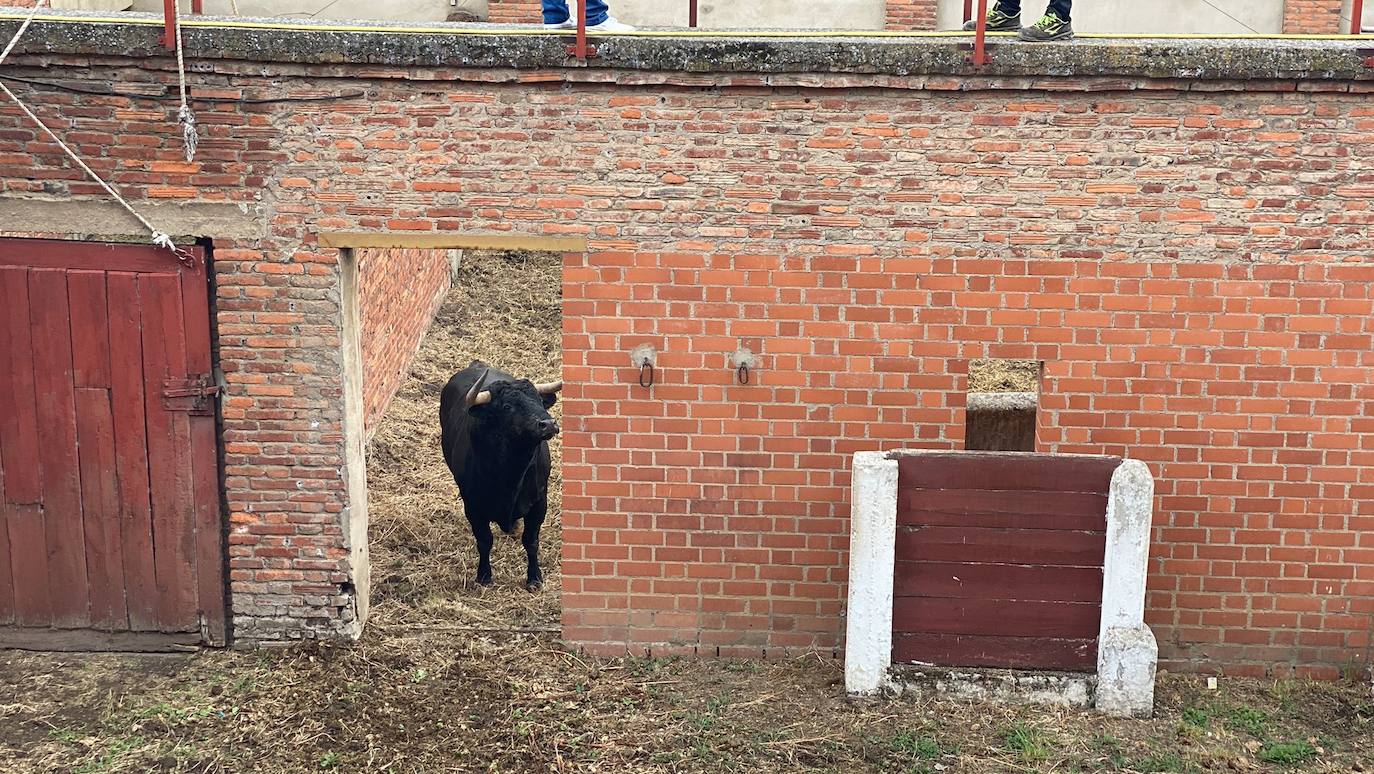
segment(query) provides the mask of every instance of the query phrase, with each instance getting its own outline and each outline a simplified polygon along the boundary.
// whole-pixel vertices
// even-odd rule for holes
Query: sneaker
[[[586,27],[588,33],[614,34],[632,32],[637,29],[633,26],[620,22],[612,17],[608,16],[604,21],[599,24]]]
[[[576,21],[569,18],[561,22],[555,23],[546,23],[542,26],[547,30],[559,30],[576,29]]]
[[[1061,19],[1052,12],[1048,12],[1032,26],[1021,29],[1018,36],[1022,41],[1040,42],[1072,39],[1074,34],[1069,22]]]
[[[987,13],[987,19],[986,30],[995,32],[1004,31],[1018,31],[1020,27],[1020,14],[1010,15],[1005,13],[995,4]],[[975,31],[977,26],[977,20],[967,20],[962,27],[966,31]]]

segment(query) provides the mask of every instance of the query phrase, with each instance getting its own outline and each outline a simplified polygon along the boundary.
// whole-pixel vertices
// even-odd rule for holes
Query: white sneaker
[[[546,23],[542,26],[547,30],[557,30],[576,29],[577,23],[571,17],[563,22],[555,23]]]
[[[612,17],[608,16],[602,23],[592,26],[587,27],[587,32],[592,33],[611,33],[609,34],[632,32],[637,29],[633,26],[620,22]]]

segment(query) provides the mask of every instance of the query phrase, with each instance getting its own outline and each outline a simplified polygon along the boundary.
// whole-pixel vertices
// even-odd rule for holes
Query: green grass
[[[1233,729],[1245,732],[1257,737],[1263,736],[1268,717],[1265,712],[1248,707],[1242,707],[1231,710],[1228,717],[1228,725]]]
[[[899,731],[889,741],[889,746],[893,752],[912,756],[917,758],[930,759],[938,757],[941,753],[940,745],[935,739],[915,731]]]
[[[1006,746],[1017,753],[1022,760],[1029,761],[1040,761],[1048,757],[1052,751],[1052,745],[1051,741],[1044,732],[1026,724],[1018,723],[1003,729],[1002,737]]]
[[[1213,717],[1213,712],[1210,708],[1206,708],[1197,706],[1191,706],[1186,708],[1182,712],[1182,719],[1185,724],[1192,726],[1196,728],[1205,730],[1209,728]]]
[[[1316,749],[1306,741],[1284,742],[1270,740],[1265,742],[1257,754],[1262,761],[1284,765],[1296,765],[1306,762],[1317,755]]]

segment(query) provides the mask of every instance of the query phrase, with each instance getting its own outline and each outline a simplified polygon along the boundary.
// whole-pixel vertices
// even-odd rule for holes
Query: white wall
[[[698,26],[702,28],[731,29],[737,28],[862,29],[881,29],[884,23],[885,7],[883,0],[825,0],[810,3],[788,2],[781,0],[698,0]],[[688,22],[688,0],[608,0],[611,14],[625,23],[646,26],[686,26]]]
[[[293,18],[398,20],[421,21],[443,21],[454,7],[449,4],[449,0],[235,0],[239,16]],[[211,15],[232,15],[230,0],[203,0],[204,12]],[[458,0],[458,9],[471,11],[485,17],[486,0]],[[163,9],[163,0],[133,0],[133,10],[159,12]],[[180,0],[183,10],[189,9],[189,0]]]
[[[1072,23],[1075,32],[1114,33],[1207,33],[1222,34],[1255,32],[1273,34],[1282,32],[1283,0],[1212,0],[1214,7],[1201,0],[1083,0],[1073,4]],[[962,0],[939,0],[937,22],[941,30],[956,29],[962,24]],[[1043,14],[1046,0],[1023,0],[1022,25],[1031,24]]]

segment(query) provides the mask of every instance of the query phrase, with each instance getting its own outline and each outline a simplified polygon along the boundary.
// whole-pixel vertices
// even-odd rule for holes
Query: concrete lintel
[[[361,232],[321,232],[318,236],[320,246],[333,248],[374,249],[399,248],[433,249],[514,250],[541,252],[584,252],[587,248],[587,239],[582,237],[539,236],[449,233]]]
[[[60,235],[91,241],[146,241],[146,229],[116,202],[103,199],[69,199],[57,200],[4,197],[0,200],[0,222],[6,232]],[[140,213],[156,227],[180,241],[201,237],[258,240],[265,236],[267,224],[256,205],[229,203],[177,203],[142,200],[135,205]]]
[[[439,23],[338,22],[203,16],[187,19],[182,26],[187,56],[198,61],[225,60],[401,68],[492,68],[719,73],[887,74],[897,76],[957,76],[1041,78],[1059,83],[1099,77],[1136,79],[1239,80],[1372,81],[1374,72],[1365,65],[1367,40],[1081,38],[1071,46],[1033,46],[994,36],[989,42],[994,56],[984,68],[974,68],[968,58],[971,36],[941,34],[806,36],[806,32],[769,30],[713,31],[707,34],[596,37],[597,56],[570,69],[566,35],[551,34],[533,25],[498,26]],[[45,16],[22,39],[15,54],[164,57],[159,14],[109,13],[85,14],[66,11]],[[0,39],[12,36],[23,8],[0,12]]]
[[[884,685],[891,662],[896,517],[898,486],[898,463],[883,452],[855,452],[852,463],[851,526],[845,665],[846,688],[850,693],[873,694]]]
[[[1157,644],[1152,633],[1143,621],[1153,498],[1153,478],[1144,462],[1126,459],[1113,472],[1108,495],[1101,620],[1099,635],[1097,708],[1110,716],[1148,716],[1152,714],[1157,657]]]

